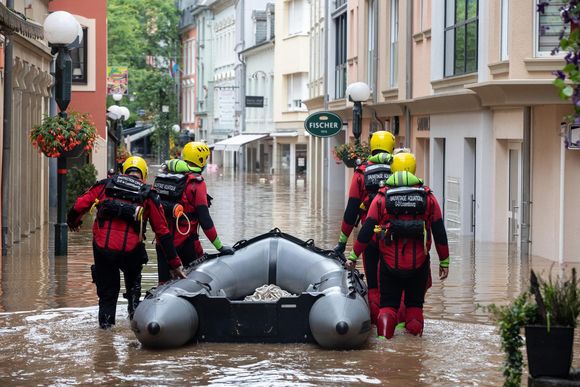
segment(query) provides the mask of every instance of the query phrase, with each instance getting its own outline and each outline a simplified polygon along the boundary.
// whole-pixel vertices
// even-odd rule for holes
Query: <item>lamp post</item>
[[[55,63],[55,76],[54,97],[60,111],[58,114],[62,117],[67,117],[66,111],[71,99],[72,73],[72,60],[70,56],[70,45],[79,37],[80,25],[70,13],[63,11],[57,11],[49,15],[44,22],[44,27],[45,35],[52,49],[52,53],[56,54]],[[57,222],[55,226],[55,256],[67,255],[68,246],[67,239],[66,209],[67,179],[66,181],[67,167],[67,160],[65,155],[58,157],[57,164]]]
[[[128,108],[124,106],[120,106],[116,104],[109,107],[107,116],[111,119],[114,124],[114,132],[115,152],[114,150],[115,158],[114,169],[117,170],[117,166],[116,164],[118,148],[121,143],[122,139],[122,121],[126,121],[130,116],[130,112]],[[116,100],[115,96],[121,96],[121,94],[113,94],[113,98],[117,104],[121,98],[117,99]]]
[[[345,93],[347,98],[354,103],[353,110],[353,126],[352,131],[355,138],[355,143],[359,143],[362,130],[362,102],[366,101],[370,96],[370,88],[366,83],[362,82],[355,82],[348,86]]]

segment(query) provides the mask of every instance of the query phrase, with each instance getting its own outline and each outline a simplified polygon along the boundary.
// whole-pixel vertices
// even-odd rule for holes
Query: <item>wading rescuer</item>
[[[230,247],[223,245],[218,235],[209,212],[210,198],[207,194],[207,188],[202,173],[206,166],[210,155],[210,150],[206,144],[201,142],[189,142],[184,147],[182,153],[183,160],[169,160],[165,165],[168,173],[159,174],[155,180],[155,188],[159,193],[168,223],[178,253],[186,266],[204,253],[199,241],[198,224],[202,228],[204,233],[217,250],[224,254],[233,254],[234,250]],[[165,262],[159,262],[158,267],[159,282],[164,283],[170,279],[169,268]]]
[[[126,290],[124,297],[128,299],[128,312],[131,319],[140,299],[141,291],[141,270],[148,259],[143,240],[147,220],[149,220],[158,242],[161,247],[162,257],[158,257],[158,261],[166,262],[171,268],[172,275],[177,278],[185,278],[181,265],[181,261],[176,252],[163,212],[158,194],[151,186],[145,183],[148,169],[145,160],[139,157],[129,157],[122,165],[122,174],[116,174],[97,183],[77,199],[68,214],[67,221],[69,228],[73,231],[77,231],[82,223],[82,216],[92,208],[96,208],[97,213],[93,228],[93,242],[94,264],[91,268],[99,299],[99,326],[105,330],[115,324],[116,306],[120,288],[120,271],[123,272]]]
[[[334,250],[340,253],[344,253],[347,241],[354,227],[360,222],[364,224],[368,210],[381,185],[391,174],[390,162],[396,139],[392,133],[385,131],[378,131],[372,134],[370,141],[371,157],[361,165],[356,168],[350,185],[348,202],[344,213],[339,241]],[[363,256],[363,263],[367,280],[369,305],[371,310],[371,321],[375,324],[379,311],[378,267],[379,259],[379,251],[374,236],[366,246]]]
[[[398,321],[397,314],[403,291],[405,296],[404,301],[406,308],[406,329],[408,333],[421,336],[424,324],[423,309],[425,294],[430,278],[430,258],[429,253],[433,237],[439,258],[439,277],[442,281],[448,277],[449,255],[447,236],[438,202],[429,188],[418,178],[414,175],[416,164],[415,157],[409,153],[400,153],[395,155],[391,166],[393,174],[387,181],[387,186],[381,189],[370,207],[367,218],[355,243],[353,251],[345,264],[348,269],[354,267],[357,258],[373,238],[377,238],[382,258],[380,268],[380,311],[377,321],[378,335],[391,339]]]

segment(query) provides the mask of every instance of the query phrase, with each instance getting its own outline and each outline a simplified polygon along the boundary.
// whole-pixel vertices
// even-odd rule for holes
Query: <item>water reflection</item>
[[[118,325],[111,331],[97,330],[97,299],[89,268],[92,261],[90,221],[86,218],[82,233],[69,235],[69,257],[53,257],[47,227],[12,248],[3,260],[0,275],[0,353],[0,382],[19,384],[68,384],[211,385],[350,385],[371,384],[412,385],[499,385],[502,380],[500,368],[502,358],[498,337],[486,314],[476,305],[507,302],[524,288],[530,266],[548,272],[552,263],[538,258],[523,259],[516,254],[508,254],[508,246],[488,243],[475,243],[470,239],[456,239],[451,246],[452,264],[448,280],[442,283],[435,278],[427,297],[425,330],[423,339],[397,334],[394,340],[387,342],[373,338],[364,349],[355,351],[322,351],[313,345],[203,344],[167,351],[143,350],[128,327],[126,301],[121,297],[118,308]],[[252,175],[222,176],[216,174],[207,176],[209,192],[215,199],[210,210],[222,241],[228,244],[266,232],[275,227],[303,239],[314,239],[317,245],[331,248],[336,242],[343,210],[323,211],[309,203],[306,186],[284,179]],[[144,271],[143,289],[156,285],[156,266],[154,245],[147,243],[150,260]],[[202,242],[206,249],[213,250],[211,244],[203,237]],[[432,273],[438,273],[435,261]]]

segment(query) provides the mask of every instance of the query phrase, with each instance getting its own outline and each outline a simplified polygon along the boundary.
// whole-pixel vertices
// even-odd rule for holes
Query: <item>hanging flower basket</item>
[[[76,112],[70,112],[68,115],[46,116],[40,125],[34,127],[30,133],[30,139],[33,146],[48,157],[54,158],[63,157],[78,157],[86,151],[92,151],[97,134],[95,126],[88,114],[83,114]]]
[[[122,165],[126,160],[128,158],[132,156],[130,152],[128,150],[124,145],[120,145],[117,147],[116,158],[116,162],[118,165]]]
[[[368,145],[364,143],[357,143],[353,144],[342,144],[334,147],[333,154],[334,158],[337,163],[344,163],[345,166],[351,168],[355,168],[367,159],[370,155],[370,149]]]

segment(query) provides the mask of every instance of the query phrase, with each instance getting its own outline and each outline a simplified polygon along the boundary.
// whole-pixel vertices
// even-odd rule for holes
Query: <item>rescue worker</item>
[[[95,184],[86,192],[77,198],[67,217],[68,226],[73,231],[78,231],[84,214],[94,207],[97,213],[93,226],[93,242],[94,264],[91,268],[99,299],[99,309],[98,320],[101,328],[106,329],[115,324],[116,307],[120,288],[120,271],[123,272],[126,291],[124,297],[128,299],[128,310],[130,320],[140,300],[141,290],[141,270],[148,259],[144,244],[145,225],[148,219],[162,248],[162,261],[166,260],[174,277],[185,278],[179,257],[176,253],[159,198],[155,190],[145,182],[148,170],[145,160],[139,157],[130,157],[122,164],[122,174],[116,174]]]
[[[392,338],[397,322],[397,313],[403,292],[405,296],[404,301],[406,308],[405,328],[408,333],[421,336],[424,324],[423,309],[425,294],[430,278],[430,250],[433,239],[439,258],[439,277],[442,281],[448,277],[449,255],[447,236],[438,202],[428,186],[423,185],[423,181],[414,175],[416,164],[415,157],[409,153],[399,153],[393,157],[391,168],[393,173],[386,182],[387,186],[381,189],[369,209],[368,216],[345,266],[349,268],[354,267],[357,258],[374,236],[378,236],[381,255],[380,276],[380,311],[377,321],[378,335],[388,339]]]
[[[350,185],[348,202],[344,213],[339,241],[334,250],[339,253],[344,253],[347,241],[354,227],[360,222],[364,224],[370,204],[384,181],[392,174],[390,165],[392,154],[395,144],[395,138],[392,133],[385,131],[378,131],[373,133],[370,139],[371,155],[368,160],[356,168]],[[379,311],[378,267],[379,259],[379,251],[374,237],[366,246],[363,256],[363,263],[368,285],[368,298],[371,311],[371,322],[375,324]]]
[[[218,251],[223,254],[233,254],[234,250],[230,247],[222,244],[212,220],[208,209],[210,205],[209,201],[210,197],[207,193],[207,188],[202,173],[206,166],[210,155],[210,150],[206,144],[201,142],[189,142],[184,147],[182,153],[183,160],[169,160],[165,165],[168,173],[163,173],[157,176],[155,182],[155,188],[159,192],[161,199],[178,254],[186,266],[204,253],[199,238],[198,225],[202,228],[205,235]],[[159,282],[164,283],[170,279],[169,267],[163,262],[159,262],[158,267]]]

